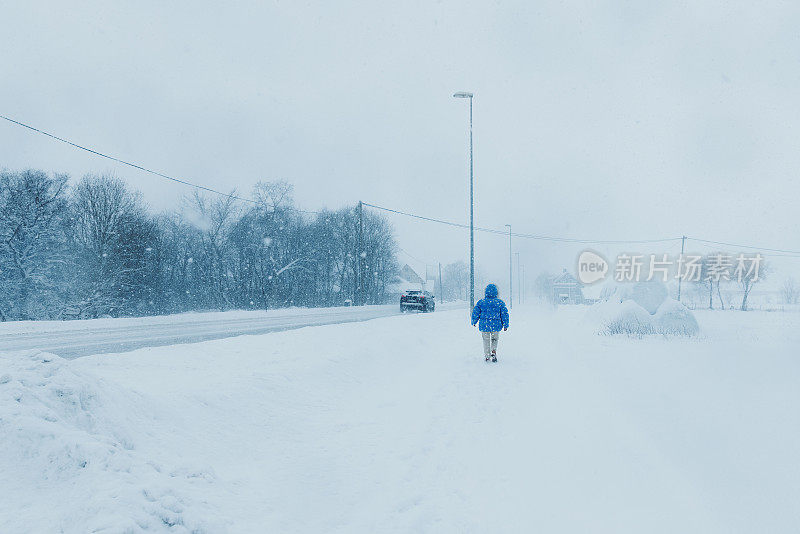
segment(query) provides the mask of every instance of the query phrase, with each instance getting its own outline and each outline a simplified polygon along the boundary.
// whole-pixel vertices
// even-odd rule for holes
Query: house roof
[[[565,269],[564,269],[561,275],[557,276],[553,281],[553,285],[574,285],[583,286],[580,282]]]
[[[416,284],[422,284],[423,282],[422,277],[413,269],[406,263],[401,269],[399,273],[400,278],[404,281],[409,283]]]

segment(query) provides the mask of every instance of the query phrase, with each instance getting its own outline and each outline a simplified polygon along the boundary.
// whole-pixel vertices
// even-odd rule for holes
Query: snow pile
[[[91,356],[67,362],[46,355],[0,356],[0,533],[172,532],[293,533],[410,532],[558,532],[669,533],[794,532],[798,523],[800,464],[796,461],[800,432],[797,348],[800,344],[800,314],[695,312],[705,335],[699,339],[602,337],[575,325],[586,311],[575,306],[550,310],[515,305],[509,331],[501,334],[498,364],[484,363],[480,334],[470,326],[467,310],[410,315],[182,345],[147,348],[124,354]],[[633,314],[656,317],[628,299]]]
[[[690,336],[696,335],[699,331],[699,325],[693,313],[685,306],[676,300],[668,297],[659,307],[654,317],[654,322],[659,333]]]
[[[0,484],[4,494],[0,506],[0,532],[20,532],[73,531],[74,524],[88,532],[133,532],[167,530],[174,532],[220,532],[219,526],[209,522],[190,500],[176,487],[208,484],[214,477],[208,472],[166,467],[138,453],[136,447],[137,438],[152,434],[151,423],[160,413],[142,397],[87,373],[75,371],[71,362],[51,354],[28,352],[0,355]]]
[[[662,282],[652,281],[629,284],[615,284],[604,287],[601,296],[602,300],[590,308],[587,317],[588,321],[594,324],[600,334],[623,334],[639,336],[651,334],[693,336],[699,332],[699,326],[692,312],[681,303],[669,297],[666,286]]]

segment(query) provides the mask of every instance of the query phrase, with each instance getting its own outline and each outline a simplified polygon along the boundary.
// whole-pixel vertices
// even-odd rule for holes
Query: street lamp
[[[521,278],[520,257],[520,253],[516,252],[515,254],[517,261],[518,287],[518,302],[521,306],[522,302],[522,294],[521,296],[522,289]]]
[[[512,242],[511,225],[507,224],[504,226],[508,227],[509,243],[509,303],[511,308],[513,308],[513,289],[512,285],[513,279],[513,264],[512,257],[513,259],[512,250]]]
[[[474,288],[474,189],[473,166],[473,129],[472,125],[473,105],[473,93],[469,92],[455,92],[452,97],[459,98],[469,98],[469,104],[470,161],[470,308],[475,307]]]

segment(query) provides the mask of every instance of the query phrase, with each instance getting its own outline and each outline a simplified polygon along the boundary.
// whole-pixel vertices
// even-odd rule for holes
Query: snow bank
[[[666,286],[659,281],[617,284],[613,283],[603,287],[602,300],[591,307],[587,313],[586,319],[599,333],[608,334],[648,335],[653,334],[691,336],[699,333],[699,326],[692,312],[676,300],[669,298]]]
[[[181,486],[203,485],[214,479],[212,472],[162,465],[137,453],[137,438],[152,435],[152,422],[162,414],[142,397],[87,373],[74,370],[70,361],[45,353],[28,352],[13,354],[0,354],[0,486],[4,489],[0,503],[0,532],[135,532],[168,530],[172,532],[221,532],[220,525],[208,520],[208,512],[181,492]]]
[[[0,534],[113,532],[350,533],[373,532],[575,532],[727,534],[733,532],[793,532],[798,524],[800,419],[797,414],[800,334],[800,314],[696,312],[705,336],[694,339],[602,337],[576,325],[585,311],[575,306],[549,310],[515,305],[509,331],[501,334],[498,365],[483,362],[480,336],[463,310],[409,315],[192,344],[147,348],[124,354],[92,356],[69,361],[31,353],[0,358]],[[634,317],[658,317],[624,302]]]

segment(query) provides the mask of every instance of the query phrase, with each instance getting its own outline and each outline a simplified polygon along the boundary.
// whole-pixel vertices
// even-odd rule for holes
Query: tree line
[[[397,273],[396,246],[391,225],[380,214],[348,208],[305,215],[294,208],[291,185],[285,182],[260,182],[254,187],[252,206],[226,196],[205,197],[198,193],[184,201],[180,209],[155,216],[149,212],[140,194],[112,175],[87,175],[72,187],[66,175],[33,170],[0,172],[0,320],[95,318],[176,313],[195,310],[264,309],[293,306],[322,306],[387,302]]]

